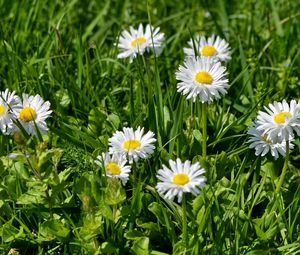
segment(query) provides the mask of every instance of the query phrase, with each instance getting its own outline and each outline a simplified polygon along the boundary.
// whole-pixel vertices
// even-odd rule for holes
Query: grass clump
[[[297,1],[233,1],[229,4],[225,1],[111,1],[38,1],[30,3],[25,1],[0,1],[0,88],[15,92],[21,99],[23,94],[40,95],[43,100],[51,103],[51,117],[46,120],[48,131],[38,130],[39,119],[31,114],[37,134],[31,134],[15,116],[14,124],[21,133],[0,134],[0,254],[13,254],[246,254],[296,254],[300,251],[299,161],[300,143],[296,133],[291,139],[293,146],[286,158],[280,154],[277,160],[269,153],[263,156],[257,156],[254,149],[249,149],[249,129],[265,106],[276,101],[299,102],[299,53],[300,25]],[[190,100],[176,91],[178,80],[175,73],[185,60],[184,49],[190,39],[195,43],[197,33],[208,37],[214,34],[227,41],[231,49],[231,60],[225,63],[228,82],[227,94],[209,104]],[[148,156],[130,164],[131,171],[125,186],[116,178],[107,178],[107,165],[94,163],[98,156],[110,150],[113,135],[125,127],[145,127],[144,135],[149,131],[153,132],[156,142],[150,142],[156,148]],[[165,199],[156,190],[158,170],[177,158],[200,164],[205,170],[206,183],[199,194],[184,193],[183,203]],[[137,28],[140,23],[159,27],[164,36],[162,54],[153,54],[153,47],[130,60],[118,58],[118,40],[130,26]],[[287,170],[282,176],[283,182],[279,182],[283,167]]]

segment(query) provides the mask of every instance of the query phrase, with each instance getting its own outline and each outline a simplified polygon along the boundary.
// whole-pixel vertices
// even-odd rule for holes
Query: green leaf
[[[143,187],[142,183],[138,183],[133,190],[133,194],[131,202],[131,206],[132,216],[140,214],[142,210],[144,205],[143,204],[143,200],[144,196]]]
[[[25,234],[23,232],[23,227],[19,227],[21,228],[19,229],[12,225],[13,220],[11,220],[7,222],[2,226],[2,238],[4,242],[10,242],[17,239],[26,237],[25,236]]]
[[[104,217],[104,218],[114,221],[112,210],[111,210],[110,206],[107,205],[103,203],[97,206],[99,207],[97,207],[98,211],[97,213],[98,213]]]
[[[49,220],[42,223],[39,230],[40,234],[46,239],[50,241],[51,240],[57,239],[61,240],[65,239],[69,235],[70,231],[61,221],[53,219],[54,220]]]
[[[150,255],[170,255],[167,253],[165,253],[153,250],[153,251],[150,252]]]
[[[261,166],[261,171],[265,172],[265,173],[269,178],[270,176],[272,180],[273,179],[277,178],[278,173],[280,169],[283,166],[278,162],[267,162]]]
[[[96,212],[95,214],[91,213],[86,215],[83,220],[83,225],[80,229],[80,230],[79,234],[82,239],[88,242],[94,238],[99,234],[100,234],[103,228],[103,218],[100,212]]]
[[[263,240],[267,240],[267,236],[265,232],[263,231],[262,230],[259,226],[259,225],[255,223],[253,224],[255,229],[255,230],[258,237]]]
[[[193,131],[193,135],[196,140],[200,143],[202,143],[202,135],[200,131],[196,129],[194,130]]]
[[[153,231],[158,231],[159,227],[158,227],[157,223],[151,222],[141,222],[138,218],[137,221],[137,225],[141,228]]]
[[[58,175],[60,183],[65,182],[68,178],[70,175],[74,170],[74,169],[70,167],[60,172]]]
[[[75,182],[74,189],[76,193],[80,195],[81,200],[85,203],[85,198],[89,197],[89,201],[87,202],[92,202],[94,201],[90,199],[93,197],[97,204],[103,203],[103,193],[102,195],[103,190],[101,188],[101,184],[97,175],[86,172]]]
[[[124,236],[125,236],[126,239],[132,240],[136,240],[140,238],[145,236],[145,234],[143,232],[135,230],[131,230],[131,231],[126,232]]]
[[[101,249],[102,254],[117,254],[117,248],[110,242],[103,242],[101,245],[100,249]]]
[[[43,165],[51,160],[52,160],[54,165],[57,166],[59,162],[61,157],[63,154],[63,150],[56,148],[54,149],[47,150],[43,152],[42,152],[39,158],[38,163],[38,168],[42,170]]]
[[[162,207],[163,206],[157,203],[158,202],[154,202],[150,204],[148,208],[149,210],[150,211],[155,215],[160,223],[165,226],[166,224],[164,213],[163,211],[166,210]]]
[[[199,226],[198,229],[198,233],[202,233],[202,232],[204,228],[207,223],[207,211],[206,211],[204,206],[198,211],[196,218],[196,222],[197,222]]]
[[[17,187],[17,180],[15,176],[11,175],[6,175],[5,177],[4,175],[3,185],[7,191],[7,192],[14,200],[18,196]]]
[[[120,124],[120,119],[118,115],[114,114],[109,114],[111,115],[108,115],[107,119],[112,125],[114,129],[118,129]]]
[[[135,255],[148,255],[149,253],[149,238],[147,237],[142,237],[140,238],[139,238],[135,241],[134,242],[132,247],[131,250]]]
[[[57,91],[55,95],[60,101],[60,105],[64,108],[68,107],[71,101],[67,90],[65,89],[61,89]]]
[[[200,195],[198,195],[193,201],[192,205],[193,207],[193,214],[196,215],[199,210],[204,206],[205,202],[204,197]]]
[[[42,183],[39,181],[32,181],[26,183],[28,187],[28,188],[27,192],[20,195],[17,200],[17,204],[44,204],[46,195],[45,194],[46,186]]]
[[[17,204],[29,205],[32,204],[43,204],[45,201],[45,196],[44,198],[45,193],[28,192],[21,195],[17,200]]]
[[[173,247],[173,254],[186,254],[186,248],[184,242],[181,240],[179,240]]]
[[[126,198],[126,194],[124,189],[121,184],[119,180],[114,178],[108,178],[107,182],[107,186],[105,190],[105,202],[109,205],[116,205],[122,203]]]
[[[164,119],[163,117],[164,121],[164,129],[167,130],[168,130],[169,126],[169,125],[171,122],[170,116],[170,112],[167,106],[164,106],[163,109]]]

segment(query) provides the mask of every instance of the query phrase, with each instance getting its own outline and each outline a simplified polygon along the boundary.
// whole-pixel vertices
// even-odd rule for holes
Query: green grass
[[[113,0],[93,1],[16,1],[0,0],[0,88],[14,90],[18,93],[38,94],[51,102],[52,118],[48,121],[49,133],[42,142],[32,138],[20,144],[12,137],[0,135],[0,254],[7,254],[11,248],[19,249],[20,254],[246,254],[300,254],[300,166],[299,162],[300,142],[298,137],[291,152],[288,171],[280,193],[274,192],[284,163],[283,157],[276,161],[271,157],[258,158],[248,149],[246,132],[260,109],[276,100],[300,99],[299,78],[300,4],[296,1],[273,0],[259,1],[192,1],[188,0],[158,1]],[[207,159],[202,159],[201,103],[188,101],[176,91],[175,72],[184,59],[183,49],[190,37],[198,32],[207,35],[217,34],[229,41],[232,51],[232,59],[227,66],[230,86],[227,96],[208,106]],[[108,181],[102,175],[102,170],[93,162],[97,155],[108,150],[108,140],[116,130],[120,130],[123,126],[142,126],[154,132],[157,139],[156,150],[152,157],[133,166],[139,181],[130,181],[124,188],[117,182]],[[170,159],[178,158],[201,162],[206,168],[208,181],[200,196],[187,196],[188,246],[186,250],[182,239],[182,207],[178,203],[163,200],[155,190],[157,170]],[[156,58],[150,55],[137,58],[131,63],[116,58],[119,49],[114,45],[122,29],[151,22],[155,26],[159,26],[166,38],[162,55]],[[28,159],[21,156],[14,160],[7,158],[7,154],[25,151],[31,155]]]

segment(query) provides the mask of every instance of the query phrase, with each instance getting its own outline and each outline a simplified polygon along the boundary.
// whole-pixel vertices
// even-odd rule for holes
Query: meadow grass
[[[113,0],[93,1],[11,1],[1,0],[0,8],[0,88],[33,95],[38,94],[51,103],[52,117],[48,121],[49,133],[40,140],[33,137],[23,140],[10,136],[0,135],[0,254],[7,254],[13,247],[21,254],[150,254],[154,255],[177,254],[300,254],[300,160],[300,141],[296,138],[295,149],[291,152],[286,176],[280,192],[275,192],[285,158],[257,157],[248,147],[247,130],[263,106],[276,100],[300,98],[299,79],[300,4],[296,1],[246,1],[191,1],[187,0],[159,1]],[[227,65],[230,87],[227,95],[207,106],[207,156],[203,157],[202,106],[200,102],[187,101],[176,89],[175,72],[184,59],[183,47],[187,47],[187,41],[198,33],[207,35],[216,34],[228,41],[232,50],[232,58]],[[155,153],[148,159],[137,162],[132,168],[135,173],[125,187],[118,182],[105,179],[101,168],[94,163],[96,156],[108,150],[108,139],[124,126],[135,127],[142,126],[154,133],[157,140]],[[180,204],[162,199],[155,190],[157,170],[170,159],[177,158],[201,163],[206,169],[207,184],[198,197],[187,196],[185,210]],[[117,59],[118,50],[115,44],[122,30],[132,25],[137,27],[139,23],[151,23],[165,33],[164,49],[160,56],[147,55],[139,56],[131,63],[126,59]],[[187,237],[182,236],[182,229],[187,228]],[[15,153],[15,159],[8,158],[9,153]],[[183,222],[183,214],[187,220],[187,226]]]

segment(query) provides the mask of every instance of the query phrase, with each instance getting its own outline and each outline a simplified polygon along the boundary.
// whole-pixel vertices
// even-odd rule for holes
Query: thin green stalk
[[[142,105],[143,103],[148,104],[148,103],[146,99],[146,95],[145,91],[146,83],[144,77],[144,73],[142,69],[143,65],[143,57],[141,56],[137,56],[136,61],[134,61],[137,69],[140,80],[140,82],[141,86],[138,86],[138,88],[136,96],[137,97],[139,98],[139,104]]]
[[[207,102],[206,102],[202,104],[202,134],[203,138],[202,145],[202,156],[204,161],[206,160],[207,152]]]
[[[187,212],[186,207],[186,197],[185,193],[183,193],[182,206],[182,213],[183,211],[182,218],[182,235],[183,241],[186,249],[186,251],[188,247],[187,230],[187,215],[186,210]]]
[[[31,162],[26,156],[26,160],[30,168],[34,174],[38,179],[39,181],[43,182],[43,178],[42,175],[41,175],[39,170],[35,169],[31,163]],[[47,187],[45,191],[46,199],[48,202],[50,216],[51,220],[53,217],[52,205],[52,201],[49,193],[49,188],[47,184]],[[23,151],[24,155],[27,155],[26,150]]]
[[[289,155],[289,142],[287,139],[286,144],[286,154],[284,164],[280,178],[278,184],[277,182],[276,193],[279,193],[282,185],[283,184],[286,173],[288,167]]]
[[[116,219],[117,209],[118,211],[117,205],[112,205],[112,209],[113,223],[111,223],[111,237],[113,241],[117,241],[114,239],[116,238],[115,227],[116,223]]]
[[[132,165],[132,177],[133,177],[131,182],[132,188],[132,192],[131,209],[136,208],[137,198],[138,195],[141,190],[140,189],[139,174],[136,164],[136,162],[133,162]],[[135,224],[136,216],[136,212],[137,211],[133,210],[132,211],[129,218],[129,229],[130,231],[133,230]]]
[[[48,202],[49,210],[50,218],[53,219],[53,215],[52,204],[52,200],[50,196],[49,191],[48,184],[47,187],[45,191],[46,198]]]

